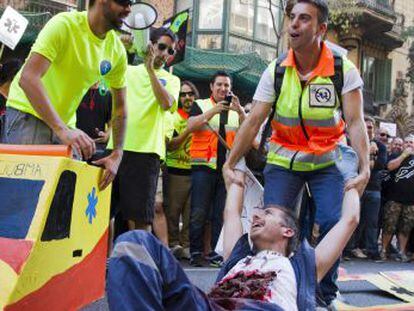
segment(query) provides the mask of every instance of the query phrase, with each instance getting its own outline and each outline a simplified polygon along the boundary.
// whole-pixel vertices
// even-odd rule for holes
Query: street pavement
[[[340,298],[348,304],[359,307],[365,307],[377,305],[385,305],[401,303],[398,299],[380,290],[371,284],[365,281],[339,282],[340,294]],[[348,274],[356,274],[375,273],[389,271],[414,270],[414,263],[403,263],[395,261],[376,262],[365,260],[353,260],[341,262],[342,271]],[[183,265],[191,281],[201,289],[208,292],[215,279],[219,269],[209,268],[193,268],[184,263]],[[84,311],[105,311],[109,310],[105,297],[81,310]]]

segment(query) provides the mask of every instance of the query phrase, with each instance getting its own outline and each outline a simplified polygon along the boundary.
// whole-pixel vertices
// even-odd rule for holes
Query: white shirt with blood
[[[248,256],[239,261],[227,274],[223,279],[230,279],[240,271],[247,272],[258,271],[256,272],[264,273],[272,271],[276,271],[276,277],[269,284],[264,299],[269,302],[276,304],[285,310],[293,311],[297,311],[297,286],[295,274],[291,263],[289,259],[281,254],[273,251],[265,250],[253,256]]]

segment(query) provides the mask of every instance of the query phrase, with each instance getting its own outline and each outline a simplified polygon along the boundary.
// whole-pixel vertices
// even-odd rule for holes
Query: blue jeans
[[[379,216],[381,204],[381,191],[374,191],[366,190],[361,198],[361,212],[360,223],[355,233],[351,242],[351,248],[362,247],[366,249],[368,255],[378,255],[378,246],[377,241],[379,228],[378,223]]]
[[[220,173],[214,171],[200,170],[193,170],[192,175],[192,190],[190,220],[190,251],[192,255],[202,253],[204,249],[204,226],[209,219],[211,223],[211,248],[214,250],[220,234],[223,223],[223,213],[225,204],[226,192],[224,181]]]
[[[264,205],[276,204],[294,209],[297,197],[300,191],[306,182],[309,186],[313,201],[316,207],[315,222],[319,227],[320,239],[322,239],[331,228],[336,224],[340,217],[342,204],[344,184],[344,178],[342,174],[335,165],[319,170],[308,172],[302,172],[289,170],[279,166],[269,164],[265,167],[264,174],[265,179],[264,196]],[[338,288],[335,283],[337,278],[337,269],[339,265],[339,259],[319,284],[325,301],[329,304],[335,298]]]

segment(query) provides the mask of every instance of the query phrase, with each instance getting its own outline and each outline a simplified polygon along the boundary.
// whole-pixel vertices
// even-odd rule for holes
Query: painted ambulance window
[[[0,177],[0,237],[16,239],[25,239],[28,232],[34,216],[38,202],[40,193],[44,184],[44,180],[33,180],[10,178]]]
[[[58,240],[60,239],[69,238],[70,234],[71,219],[74,197],[76,181],[76,174],[71,171],[64,171],[60,176],[52,202],[49,211],[47,219],[41,240],[44,241]]]

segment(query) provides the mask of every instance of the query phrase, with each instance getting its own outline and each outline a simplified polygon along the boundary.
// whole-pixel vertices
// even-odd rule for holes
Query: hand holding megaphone
[[[153,44],[151,42],[147,45],[147,49],[146,52],[144,56],[144,62],[145,66],[147,69],[147,71],[153,71],[154,69],[155,52],[155,48]]]
[[[154,7],[146,3],[137,3],[131,6],[131,12],[124,22],[123,30],[129,33],[133,36],[133,43],[132,41],[133,48],[139,56],[144,57],[147,51],[148,44],[150,43],[150,28],[156,21],[158,16],[157,12]]]

